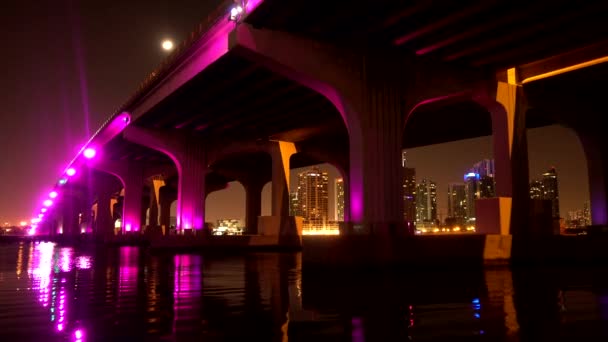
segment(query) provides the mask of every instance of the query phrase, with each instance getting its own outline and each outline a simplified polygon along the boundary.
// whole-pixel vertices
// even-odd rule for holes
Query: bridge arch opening
[[[560,167],[563,171],[558,170],[559,187],[565,190],[570,187],[567,183],[573,184],[573,193],[560,193],[560,216],[569,219],[569,211],[574,211],[573,216],[586,216],[581,221],[588,223],[590,217],[591,225],[605,227],[608,223],[608,164],[608,152],[605,141],[605,127],[599,123],[605,112],[605,87],[600,86],[608,76],[608,63],[600,63],[527,83],[523,86],[529,106],[528,117],[537,116],[546,118],[550,123],[562,125],[559,127],[546,127],[547,130],[562,131],[554,140],[541,142],[551,146],[550,152],[557,151],[561,152],[558,157],[563,161]],[[571,222],[565,225],[574,226],[578,223]],[[586,209],[584,204],[586,200],[590,201]],[[567,147],[563,144],[568,141],[572,142]],[[570,201],[574,201],[571,205],[565,205]],[[579,215],[582,208],[584,215]],[[566,212],[561,213],[562,207]],[[567,208],[563,208],[562,201]]]
[[[242,184],[237,181],[231,181],[226,183],[224,188],[213,191],[208,194],[205,203],[206,208],[205,211],[206,225],[210,226],[212,235],[242,235],[245,228],[245,190]]]
[[[339,161],[336,156],[327,155],[328,150],[318,150],[301,148],[304,150],[294,154],[290,157],[290,177],[289,216],[298,216],[303,218],[303,226],[302,235],[335,235],[339,234],[340,223],[348,219],[348,198],[344,195],[349,192],[345,190],[347,183],[346,171],[348,166],[343,160]]]
[[[581,233],[587,226],[591,225],[592,208],[590,202],[587,160],[579,135],[574,129],[558,124],[528,129],[527,133],[528,145],[531,209],[531,225],[543,218],[551,221],[553,234],[574,234]]]
[[[405,117],[402,146],[403,208],[405,226],[409,233],[422,234],[462,234],[475,232],[476,215],[475,206],[479,199],[496,197],[495,189],[494,154],[492,134],[492,123],[493,117],[489,110],[475,101],[469,94],[458,94],[440,99],[425,101],[415,106]]]

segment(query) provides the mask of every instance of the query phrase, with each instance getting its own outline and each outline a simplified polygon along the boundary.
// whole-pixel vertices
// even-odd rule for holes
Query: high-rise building
[[[302,216],[298,199],[298,193],[297,191],[295,192],[291,192],[290,195],[290,204],[289,208],[290,216]]]
[[[543,199],[551,200],[552,204],[552,218],[560,218],[559,209],[559,200],[558,185],[557,174],[555,168],[551,168],[546,172],[542,174],[543,194]]]
[[[495,184],[493,176],[489,176],[485,175],[487,176],[480,176],[478,183],[479,198],[491,198],[495,197]]]
[[[476,173],[479,174],[480,178],[484,177],[485,176],[494,178],[495,172],[494,159],[484,159],[474,164],[470,172]]]
[[[420,183],[417,185],[416,196],[416,221],[421,223],[425,222],[429,223],[436,222],[437,218],[437,210],[436,187],[436,183],[430,180],[422,179]]]
[[[334,204],[335,212],[335,221],[344,221],[344,183],[342,178],[336,178],[335,181],[335,206]]]
[[[474,164],[474,165],[464,177],[466,202],[466,215],[468,221],[475,221],[475,200],[482,198],[490,198],[495,197],[495,170],[494,159],[484,159]]]
[[[305,220],[312,224],[320,224],[328,221],[328,176],[327,172],[322,172],[318,167],[314,167],[307,171],[301,172],[298,176],[298,183],[297,192],[298,206],[297,210]]]
[[[464,175],[465,186],[466,206],[466,216],[468,221],[471,221],[475,219],[475,202],[479,195],[478,185],[480,177],[478,173],[470,172]]]
[[[543,185],[541,181],[537,180],[533,180],[530,184],[530,198],[533,199],[542,199],[543,197]]]
[[[454,222],[458,224],[463,224],[466,222],[467,214],[467,203],[465,185],[464,183],[450,183],[448,186],[448,218]]]
[[[589,202],[585,202],[583,205],[583,215],[584,225],[587,226],[592,224],[591,218],[591,214],[590,209]]]
[[[404,167],[403,172],[403,187],[404,209],[404,220],[407,222],[416,222],[416,176],[415,169],[413,168]]]

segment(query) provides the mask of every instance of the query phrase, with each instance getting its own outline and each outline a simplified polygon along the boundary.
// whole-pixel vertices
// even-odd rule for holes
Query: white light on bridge
[[[233,7],[230,12],[230,20],[233,21],[237,21],[243,12],[243,10],[242,6],[238,5],[234,7]]]
[[[92,148],[88,148],[84,150],[83,154],[85,157],[85,158],[89,159],[93,158],[96,154],[96,150]]]

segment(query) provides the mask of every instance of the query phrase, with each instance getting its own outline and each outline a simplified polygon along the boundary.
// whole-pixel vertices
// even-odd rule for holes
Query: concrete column
[[[177,199],[177,195],[175,190],[166,184],[165,186],[160,187],[159,192],[160,217],[159,223],[164,230],[164,234],[168,233],[170,226],[170,210],[172,202]]]
[[[148,209],[150,208],[150,204],[151,200],[150,196],[146,193],[145,188],[141,197],[141,203],[140,216],[141,228],[142,230],[146,228],[147,224],[147,219]]]
[[[589,182],[590,200],[591,220],[593,225],[608,225],[608,149],[605,148],[605,139],[601,138],[594,134],[578,133],[587,159],[587,163]]]
[[[128,166],[127,170],[123,176],[123,180],[125,183],[125,192],[123,206],[123,216],[122,226],[123,232],[138,232],[142,229],[143,223],[141,220],[142,202],[143,176],[143,167],[133,164]]]
[[[188,229],[202,230],[204,226],[204,212],[205,176],[207,169],[203,144],[192,137],[188,137],[181,133],[148,129],[129,125],[123,132],[125,138],[130,141],[167,154],[175,162],[178,173],[177,206],[177,226],[179,230]]]
[[[290,170],[290,157],[297,152],[294,144],[292,143],[279,141],[276,145],[272,152],[272,191],[271,216],[281,216],[279,217],[289,216]]]
[[[402,169],[400,160],[402,141],[402,119],[405,112],[403,105],[404,89],[397,80],[387,76],[385,70],[374,70],[380,65],[376,62],[370,60],[368,78],[362,86],[364,94],[357,100],[349,98],[353,105],[346,113],[347,117],[357,118],[361,129],[349,131],[350,149],[349,147],[350,163],[349,176],[350,218],[354,233],[368,233],[384,235],[392,235],[403,229]]]
[[[110,205],[112,196],[112,191],[106,188],[107,189],[97,189],[97,214],[95,220],[95,234],[98,239],[105,239],[106,237],[114,235],[114,227],[112,218]]]
[[[246,194],[246,206],[245,223],[246,229],[245,234],[257,234],[258,230],[258,218],[261,214],[261,195],[265,182],[256,180],[251,180],[247,182],[243,182]]]
[[[526,123],[525,115],[527,109],[522,87],[512,82],[497,82],[495,101],[487,97],[479,102],[488,108],[492,116],[492,123],[495,169],[496,198],[479,200],[476,203],[476,221],[477,231],[482,233],[507,235],[512,234],[525,234],[527,230],[530,210],[529,199],[529,171],[528,167]]]
[[[155,189],[153,184],[150,190],[150,200],[148,206],[150,210],[149,213],[149,226],[152,227],[157,227],[159,224],[159,220],[158,222],[159,216],[159,209],[158,198],[157,198]]]
[[[79,213],[78,206],[75,199],[70,198],[65,200],[64,199],[62,210],[62,229],[63,235],[70,236],[74,236],[79,235]]]
[[[143,223],[141,220],[142,200],[142,193],[144,181],[143,165],[137,162],[125,161],[118,162],[112,161],[100,161],[91,166],[101,171],[114,175],[120,179],[124,188],[124,196],[122,204],[122,232],[138,232],[141,230]]]

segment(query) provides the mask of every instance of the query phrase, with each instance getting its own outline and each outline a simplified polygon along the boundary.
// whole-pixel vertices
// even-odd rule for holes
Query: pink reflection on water
[[[52,262],[54,250],[54,243],[46,242],[36,243],[32,258],[34,261],[29,264],[28,273],[33,279],[32,289],[38,290],[38,298],[44,307],[48,306],[49,298],[49,289],[51,281],[51,275],[53,264]]]
[[[137,291],[137,281],[139,266],[138,268],[139,251],[138,247],[128,246],[130,247],[121,247],[120,252],[119,275],[119,296],[132,295]]]
[[[199,309],[202,284],[201,262],[203,258],[199,255],[174,255],[174,262],[175,267],[174,276],[174,313],[173,332],[179,331],[178,321],[197,319],[200,313]]]
[[[73,252],[72,248],[67,247],[65,248],[61,248],[60,251],[60,267],[62,272],[67,272],[71,271],[72,267],[72,258]]]
[[[361,318],[359,317],[353,317],[351,321],[351,331],[352,341],[355,342],[365,342],[363,323]]]
[[[84,256],[84,255],[76,258],[76,267],[79,269],[90,269],[91,267],[91,257],[89,256]]]

